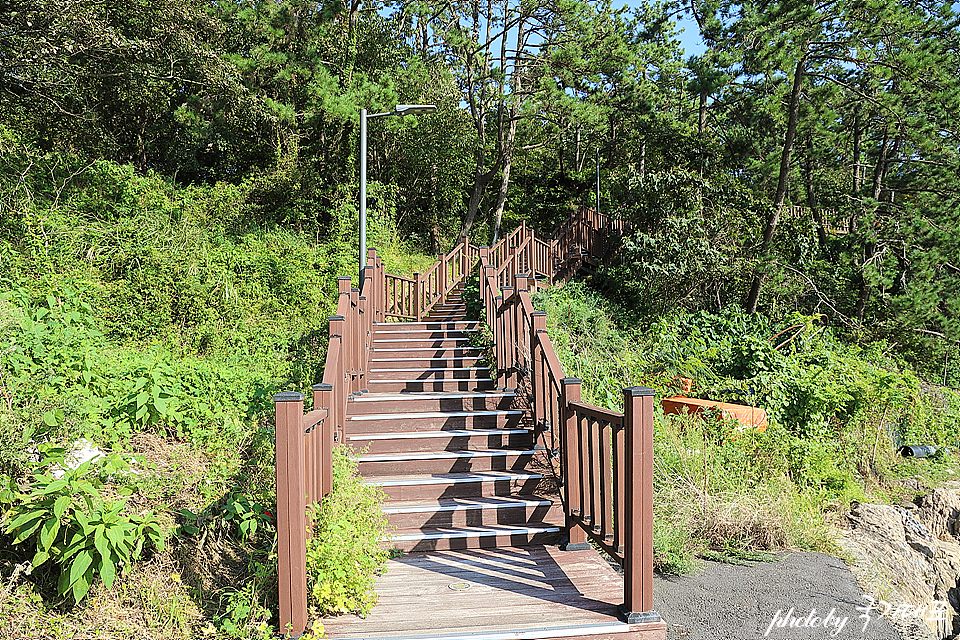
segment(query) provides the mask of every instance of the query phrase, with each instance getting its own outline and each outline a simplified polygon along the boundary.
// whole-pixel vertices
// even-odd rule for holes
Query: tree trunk
[[[806,54],[797,61],[790,100],[787,130],[785,134],[780,166],[778,184],[774,199],[774,203],[763,232],[762,255],[764,259],[770,254],[772,247],[772,241],[788,189],[791,157],[797,126],[799,104],[805,70]],[[762,271],[758,269],[753,279],[745,308],[748,313],[756,313],[762,282]]]
[[[860,115],[862,110],[859,103],[855,105],[854,113],[853,136],[853,176],[852,195],[855,199],[859,199],[859,194],[861,187],[861,141],[862,135]],[[854,233],[856,224],[856,215],[852,215],[849,220],[848,225],[848,233]]]
[[[702,138],[705,128],[706,122],[707,90],[701,90],[699,96],[698,125],[698,135]]]
[[[824,218],[818,206],[814,191],[812,179],[812,163],[813,147],[812,134],[808,134],[806,138],[806,151],[804,161],[804,177],[807,205],[811,212],[815,223],[816,231],[821,252],[825,251],[827,243]]]

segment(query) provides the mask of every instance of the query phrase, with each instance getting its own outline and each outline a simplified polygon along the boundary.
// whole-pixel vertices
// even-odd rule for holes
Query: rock
[[[925,523],[933,536],[942,539],[949,536],[954,538],[958,537],[958,520],[960,520],[960,490],[940,487],[922,498],[921,505],[916,514],[919,519]]]
[[[960,629],[960,542],[960,488],[941,487],[924,496],[918,508],[908,509],[900,506],[854,503],[848,516],[852,530],[838,542],[854,563],[853,571],[865,588],[895,607],[903,605],[902,611],[909,609],[920,615],[904,616],[898,622],[911,628],[910,637],[922,637],[917,623],[923,622],[933,638],[940,640],[953,637]]]

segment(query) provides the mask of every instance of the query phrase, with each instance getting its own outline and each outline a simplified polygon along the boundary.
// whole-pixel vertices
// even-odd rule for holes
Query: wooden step
[[[516,494],[533,494],[541,484],[543,477],[541,473],[522,471],[517,472],[499,471],[465,473],[447,473],[423,475],[404,475],[370,477],[363,479],[365,483],[379,486],[390,500],[435,500],[441,498],[457,498],[491,496],[508,496]]]
[[[393,339],[405,339],[427,340],[436,339],[468,339],[477,331],[474,329],[445,329],[441,328],[391,329],[376,329],[373,333],[373,340],[377,341]]]
[[[372,379],[367,381],[367,388],[372,392],[426,392],[475,391],[494,390],[495,382],[488,378],[479,378],[457,379],[448,378],[446,379],[438,379],[376,380]]]
[[[530,524],[447,528],[428,528],[412,531],[398,531],[384,542],[387,547],[408,552],[484,548],[496,547],[555,544],[559,538],[560,527],[543,523],[528,523]]]
[[[435,322],[428,322],[422,321],[420,322],[374,322],[374,330],[388,329],[393,330],[412,330],[416,329],[445,330],[476,330],[479,326],[477,321]]]
[[[468,393],[448,392],[446,393],[368,393],[355,398],[348,403],[347,408],[348,416],[372,414],[392,414],[408,412],[437,412],[442,411],[451,412],[499,410],[509,410],[517,397],[514,392],[480,392]]]
[[[524,470],[535,454],[535,449],[494,449],[471,451],[442,451],[382,454],[370,454],[353,457],[358,463],[360,474],[365,477],[371,477],[379,475],[461,473],[480,471],[519,471]]]
[[[559,524],[562,520],[562,508],[559,503],[548,498],[529,495],[468,498],[442,498],[431,501],[397,501],[386,503],[383,508],[389,524],[400,529],[406,530],[445,527],[469,527],[510,524],[524,524],[528,522],[549,522]]]
[[[383,354],[372,353],[373,357],[368,361],[369,370],[384,369],[398,369],[410,367],[437,368],[474,368],[481,359],[481,355],[436,357],[432,355],[409,357],[404,357],[404,353],[399,357],[379,357]]]
[[[390,431],[382,433],[354,433],[349,424],[346,441],[353,449],[369,454],[440,451],[472,451],[502,448],[524,449],[533,447],[534,443],[533,435],[531,430],[519,428],[478,429],[445,429],[437,431],[416,431],[402,432]]]
[[[399,348],[414,349],[439,349],[466,348],[470,347],[470,342],[469,338],[463,337],[430,339],[432,338],[400,338],[396,337],[386,338],[377,338],[376,336],[372,342],[373,349],[378,351],[383,350],[391,350]]]
[[[489,377],[489,367],[409,367],[405,368],[368,368],[368,383],[377,380],[416,380],[420,381],[468,379],[485,378]]]
[[[478,357],[482,354],[481,349],[472,347],[434,348],[410,347],[390,347],[386,348],[375,348],[371,350],[371,358],[379,359],[412,358],[444,359],[449,358]]]
[[[407,407],[405,411],[348,415],[346,429],[348,435],[359,434],[477,429],[516,428],[523,416],[523,411],[512,409],[486,409],[470,411],[429,411],[413,412]]]

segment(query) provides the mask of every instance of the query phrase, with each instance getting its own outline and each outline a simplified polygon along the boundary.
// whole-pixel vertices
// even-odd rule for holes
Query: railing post
[[[579,402],[581,398],[581,379],[568,377],[561,380],[561,419],[563,432],[561,446],[563,464],[562,479],[564,493],[565,523],[568,540],[563,549],[568,550],[582,550],[590,548],[585,531],[579,524],[579,518],[583,513],[581,483],[583,461],[581,457],[580,435],[575,410],[569,405],[573,402]]]
[[[337,438],[336,423],[334,417],[335,413],[332,407],[333,385],[324,383],[313,385],[313,408],[327,408],[328,414],[321,425],[319,436],[320,450],[319,455],[320,472],[318,476],[319,485],[317,494],[320,499],[333,489],[332,466],[332,447]]]
[[[345,316],[329,316],[329,337],[331,344],[335,339],[339,340],[340,355],[339,360],[339,369],[335,375],[334,392],[332,396],[332,408],[330,417],[332,417],[334,428],[341,432],[343,431],[345,422],[344,412],[346,403],[347,385],[349,375],[346,364],[348,345],[343,335],[345,328]],[[330,347],[328,343],[328,351]]]
[[[360,345],[361,343],[359,315],[359,290],[353,286],[350,291],[350,319],[348,333],[350,339],[350,343],[348,347],[350,351],[350,367],[351,371],[350,392],[350,396],[359,395],[360,385]]]
[[[495,327],[495,316],[496,310],[495,305],[495,290],[488,288],[489,279],[495,278],[495,267],[490,264],[483,264],[480,275],[481,277],[480,287],[486,313],[486,321],[491,330],[494,335],[494,340],[496,340]]]
[[[513,318],[514,314],[514,301],[513,296],[514,288],[510,286],[501,287],[503,300],[499,317],[501,326],[502,340],[501,350],[502,354],[502,360],[498,359],[498,376],[502,374],[504,378],[502,387],[504,390],[516,388],[515,384],[512,388],[510,385],[514,378],[515,356],[516,349]]]
[[[529,284],[530,278],[528,274],[518,274],[516,278],[516,288],[514,320],[514,334],[517,345],[516,353],[515,357],[518,361],[518,365],[523,364],[519,360],[522,358],[529,358],[530,354],[530,334],[525,330],[525,324],[523,314],[523,306],[520,297],[521,292],[529,294]]]
[[[542,347],[539,338],[539,333],[546,333],[546,313],[541,311],[534,311],[531,315],[532,330],[529,340],[531,365],[531,382],[533,401],[533,414],[535,427],[541,427],[545,433],[551,427],[546,416],[546,404],[545,400],[546,390],[545,360]],[[553,433],[551,444],[555,444],[556,435]]]
[[[493,309],[493,319],[491,326],[494,343],[494,351],[497,364],[497,388],[502,390],[504,387],[501,382],[506,366],[505,341],[505,322],[504,317],[505,311],[504,296],[502,293],[493,297],[492,303]]]
[[[298,392],[284,392],[274,395],[275,413],[277,508],[279,605],[280,631],[288,637],[297,637],[305,630],[307,619],[306,592],[306,519],[305,509],[303,438],[303,394]]]
[[[357,308],[358,316],[357,326],[358,332],[357,341],[359,377],[357,379],[358,394],[366,393],[370,390],[366,388],[368,376],[367,374],[369,342],[372,331],[368,328],[368,302],[366,296],[358,296],[358,304]]]
[[[446,254],[440,253],[438,257],[440,264],[438,283],[439,288],[440,300],[444,299],[446,294],[447,276],[447,265]]]
[[[422,291],[422,286],[421,275],[418,271],[413,274],[414,278],[414,310],[415,320],[419,323],[422,319],[422,312],[423,308],[422,299],[423,298]]]
[[[624,602],[619,608],[620,617],[629,624],[660,621],[660,616],[653,609],[652,595],[653,569],[653,432],[654,390],[646,387],[631,387],[624,389],[624,416],[623,421],[626,459],[624,466],[626,488],[624,521],[625,525],[624,574]]]

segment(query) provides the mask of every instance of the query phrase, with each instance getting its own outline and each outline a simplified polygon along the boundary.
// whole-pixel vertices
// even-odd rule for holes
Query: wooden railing
[[[344,441],[347,403],[352,396],[365,392],[373,323],[391,319],[420,321],[479,265],[483,303],[494,338],[499,387],[532,389],[532,415],[550,449],[560,455],[564,507],[569,535],[568,549],[585,548],[588,535],[622,564],[625,572],[623,617],[631,622],[660,619],[652,611],[652,391],[638,387],[625,390],[625,414],[611,412],[580,403],[579,380],[565,377],[545,329],[545,314],[534,311],[528,290],[571,277],[586,256],[602,263],[624,226],[618,221],[583,210],[558,227],[559,236],[548,242],[538,238],[524,223],[492,247],[475,247],[465,237],[426,272],[410,278],[387,273],[375,249],[369,250],[360,288],[352,288],[350,277],[340,277],[337,313],[329,318],[329,343],[322,382],[313,386],[313,410],[304,415],[304,395],[295,391],[275,394],[279,597],[281,631],[296,637],[307,627],[305,545],[311,528],[306,507],[331,491],[333,445]]]
[[[526,391],[531,401],[530,411],[542,442],[558,461],[569,549],[589,548],[588,537],[615,558],[624,568],[624,602],[620,609],[622,618],[631,623],[660,620],[652,605],[653,554],[653,390],[642,387],[625,388],[623,414],[581,403],[581,380],[566,377],[546,330],[546,314],[535,310],[529,295],[532,289],[572,275],[570,256],[575,263],[586,255],[600,263],[607,259],[624,224],[583,210],[559,227],[560,236],[548,244],[537,239],[523,227],[495,247],[480,249],[482,301],[493,337],[498,388]],[[553,269],[542,275],[544,260],[552,262]],[[539,252],[544,244],[550,249]]]

